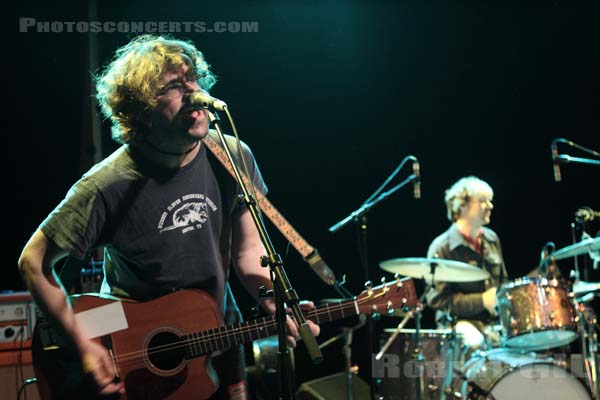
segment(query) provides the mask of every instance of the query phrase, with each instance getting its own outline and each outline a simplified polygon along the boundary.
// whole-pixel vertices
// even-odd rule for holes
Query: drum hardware
[[[406,324],[412,317],[415,317],[416,333],[415,331],[416,347],[414,350],[414,355],[417,361],[418,371],[418,382],[416,386],[416,400],[423,400],[423,394],[425,390],[422,364],[423,362],[423,357],[420,340],[420,312],[423,307],[422,300],[424,299],[421,298],[418,305],[413,308],[408,310],[406,314],[398,325],[393,333],[382,347],[375,357],[376,360],[380,360],[381,358],[387,351]],[[425,295],[426,291],[422,296],[423,297]]]
[[[591,252],[600,251],[600,237],[592,238],[593,237],[588,237],[575,244],[565,247],[554,252],[549,256],[556,260],[560,260],[581,255]]]
[[[454,368],[457,358],[456,348],[459,343],[455,325],[451,319],[452,329],[444,331],[444,339],[439,343],[440,347],[438,356],[444,360],[444,374],[442,382],[425,374],[431,372],[425,362],[438,362],[439,360],[426,359],[423,350],[423,337],[421,329],[421,313],[424,308],[425,297],[431,287],[429,282],[435,282],[437,278],[437,261],[441,260],[432,259],[419,259],[425,261],[431,269],[430,273],[431,279],[426,280],[426,286],[417,306],[409,310],[376,355],[374,360],[380,360],[397,338],[400,333],[407,332],[403,328],[410,319],[414,317],[415,321],[415,327],[412,339],[415,347],[412,351],[411,358],[416,361],[415,365],[417,370],[414,398],[418,400],[430,399],[445,400],[447,388],[452,385]],[[387,264],[381,263],[383,269],[388,267],[392,269],[400,265],[411,265],[412,271],[416,273],[421,266],[414,268],[414,259],[408,259],[412,261],[398,263],[394,260]],[[458,277],[447,268],[442,274],[443,278],[453,279]],[[400,268],[405,272],[411,272],[406,269]],[[465,264],[470,269],[471,265]],[[449,260],[442,260],[444,263]],[[446,350],[441,349],[446,346]],[[436,371],[438,366],[434,366]]]
[[[407,313],[374,359],[380,360],[400,333],[410,318],[414,316],[416,329],[414,336],[415,343],[414,358],[417,362],[418,374],[416,389],[416,400],[422,400],[426,397],[445,400],[448,388],[452,385],[453,373],[457,357],[456,348],[459,342],[453,318],[448,316],[451,328],[448,339],[448,348],[444,357],[445,368],[443,381],[438,384],[430,383],[425,387],[425,368],[423,368],[425,360],[422,349],[420,326],[420,319],[426,294],[436,282],[470,282],[484,280],[489,278],[489,272],[472,265],[459,261],[435,258],[399,258],[380,262],[380,268],[388,272],[425,280],[426,287],[419,301],[419,305]]]
[[[397,326],[394,331],[394,332],[387,340],[375,357],[376,360],[380,360],[387,351],[398,335],[404,327],[410,318],[412,318],[415,314],[415,310],[409,310],[401,321]]]
[[[386,352],[384,361],[374,364],[381,368],[374,370],[374,376],[378,377],[380,399],[391,400],[414,400],[420,396],[425,400],[451,399],[447,393],[453,381],[453,369],[463,365],[465,354],[460,335],[454,335],[451,329],[420,329],[418,336],[415,329],[401,329],[399,333],[394,329],[386,329],[383,335],[395,335],[396,338]]]
[[[574,282],[572,286],[572,291],[575,295],[593,292],[600,290],[600,282],[589,282],[581,281],[577,280],[579,281]]]
[[[484,389],[475,382],[469,381],[465,374],[459,369],[455,368],[453,371],[463,382],[467,384],[469,395],[468,397],[470,398],[474,395],[479,396],[483,396],[484,399],[495,400],[495,398],[489,391]],[[451,385],[446,388],[446,396],[451,396],[456,399],[460,399],[464,398],[462,392],[453,391]]]
[[[574,298],[574,302],[577,313],[577,320],[580,333],[580,344],[582,352],[582,358],[586,380],[595,398],[598,399],[599,391],[597,356],[598,351],[597,330],[598,327],[596,317],[593,309],[585,305],[583,299]],[[585,297],[588,297],[594,293],[588,293]]]

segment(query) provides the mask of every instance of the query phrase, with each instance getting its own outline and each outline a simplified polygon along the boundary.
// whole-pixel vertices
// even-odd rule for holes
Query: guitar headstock
[[[418,299],[412,278],[405,277],[404,279],[396,278],[392,281],[373,287],[367,287],[356,299],[360,312],[364,314],[385,313],[393,313],[395,309],[400,309],[404,307],[412,307],[418,305]]]

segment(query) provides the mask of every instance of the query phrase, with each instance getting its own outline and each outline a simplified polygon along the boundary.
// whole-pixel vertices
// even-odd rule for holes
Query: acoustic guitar
[[[207,399],[218,389],[218,380],[210,362],[210,355],[235,345],[249,342],[277,334],[277,324],[273,316],[223,327],[220,310],[210,295],[200,290],[191,289],[178,291],[149,301],[139,302],[94,294],[75,295],[70,298],[73,309],[80,325],[88,337],[101,343],[108,349],[120,379],[124,382],[126,394],[103,398],[138,400],[168,399],[172,400]],[[43,400],[97,399],[95,386],[91,376],[83,372],[79,358],[46,322],[38,321],[33,334],[32,354],[40,395]],[[416,305],[418,300],[412,278],[402,278],[365,290],[355,298],[318,307],[306,314],[306,318],[319,324],[361,314],[392,313],[394,309]]]

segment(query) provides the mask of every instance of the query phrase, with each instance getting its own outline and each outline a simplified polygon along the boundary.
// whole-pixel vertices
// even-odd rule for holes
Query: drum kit
[[[600,283],[579,281],[571,282],[564,279],[541,275],[534,277],[524,277],[502,284],[496,292],[498,323],[481,331],[464,321],[451,321],[448,329],[440,330],[420,329],[420,318],[415,318],[416,329],[403,329],[408,316],[394,329],[385,330],[381,350],[375,359],[388,356],[387,363],[393,360],[395,374],[384,375],[379,381],[379,400],[506,399],[598,399],[598,325],[591,301],[600,290]],[[381,262],[380,267],[387,272],[424,280],[429,287],[437,282],[467,282],[485,280],[490,276],[487,272],[475,266],[457,261],[432,258],[400,258]],[[549,254],[550,261],[559,260],[599,251],[600,238],[589,238]],[[479,333],[483,339],[476,347],[466,339],[470,330]]]

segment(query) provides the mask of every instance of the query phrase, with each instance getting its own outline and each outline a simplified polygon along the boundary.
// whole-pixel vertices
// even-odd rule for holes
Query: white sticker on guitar
[[[128,325],[122,303],[118,300],[109,304],[101,306],[88,310],[76,313],[75,317],[82,330],[85,337],[89,339],[113,333],[122,330],[127,329]]]

